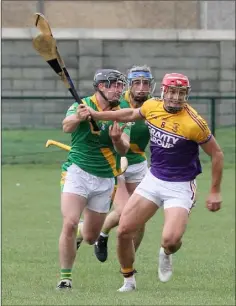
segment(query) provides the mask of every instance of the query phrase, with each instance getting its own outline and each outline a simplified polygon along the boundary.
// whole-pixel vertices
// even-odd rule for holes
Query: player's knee
[[[65,218],[63,221],[63,227],[62,232],[63,230],[64,235],[68,236],[72,236],[76,230],[78,226],[78,222],[72,218]]]
[[[145,231],[145,224],[141,226],[138,230],[138,232],[144,233]]]
[[[131,237],[132,239],[132,232],[128,225],[122,224],[121,223],[118,227],[117,232],[117,238],[120,239],[129,239]]]
[[[165,248],[170,249],[174,248],[177,244],[178,245],[181,239],[182,238],[177,235],[170,235],[162,237],[162,246]]]
[[[85,242],[90,245],[93,245],[96,241],[98,237],[96,236],[92,233],[83,233],[83,238],[84,242]]]
[[[116,213],[119,218],[120,218],[121,215],[124,208],[124,205],[122,204],[123,205],[119,204],[120,205],[116,204],[114,211]]]

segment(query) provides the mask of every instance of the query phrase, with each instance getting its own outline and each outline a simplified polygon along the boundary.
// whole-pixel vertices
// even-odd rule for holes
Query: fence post
[[[213,135],[215,136],[216,122],[216,106],[215,104],[216,100],[215,98],[211,98],[211,130]]]

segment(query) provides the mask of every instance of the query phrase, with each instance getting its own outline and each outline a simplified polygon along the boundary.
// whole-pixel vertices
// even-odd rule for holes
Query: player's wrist
[[[79,124],[81,121],[81,119],[78,113],[76,113],[76,120]]]
[[[117,139],[113,139],[112,137],[112,143],[115,144],[113,145],[122,143],[122,139],[121,138]]]
[[[212,194],[213,193],[220,193],[221,192],[220,187],[221,186],[212,186],[210,190]]]

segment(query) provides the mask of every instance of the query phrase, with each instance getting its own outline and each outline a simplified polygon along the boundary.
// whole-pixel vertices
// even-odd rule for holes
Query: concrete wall
[[[65,62],[79,92],[84,96],[93,92],[92,80],[95,70],[99,68],[116,68],[124,72],[134,64],[145,64],[150,65],[157,83],[157,95],[159,91],[160,80],[166,72],[182,72],[189,76],[192,86],[192,95],[219,95],[235,95],[235,41],[160,41],[152,40],[148,41],[114,40],[81,40],[59,40],[58,45]],[[30,40],[4,40],[2,42],[2,95],[13,96],[69,96],[62,83],[40,56],[33,50]],[[22,100],[13,98],[9,100],[2,100],[2,128],[23,127],[58,127],[68,106],[74,101],[70,100]],[[217,125],[231,125],[235,123],[235,101],[231,100],[219,101],[217,121]],[[209,100],[205,100],[201,102],[194,102],[199,112],[209,120]]]
[[[201,2],[203,6],[202,13],[204,16],[204,4],[202,3],[206,2],[207,3],[206,8],[206,24],[208,29],[213,29],[217,30],[222,29],[235,29],[235,1],[201,1]]]
[[[40,0],[43,5],[45,14],[53,27],[64,28],[147,28],[170,29],[197,29],[201,28],[210,29],[235,29],[235,1],[164,1],[122,1],[118,0],[104,1],[95,0],[77,1],[72,1]],[[22,27],[31,27],[33,23],[32,14],[39,10],[39,1],[7,1],[2,0],[2,27],[9,27],[13,28]]]
[[[87,1],[44,1],[44,12],[50,21],[53,27],[66,28],[154,28],[199,28],[199,10],[200,6],[198,1],[119,1],[115,0],[109,1],[89,0]],[[2,1],[3,20],[2,27],[30,27],[32,23],[29,16],[37,10],[37,1]],[[14,13],[14,18],[11,17]]]

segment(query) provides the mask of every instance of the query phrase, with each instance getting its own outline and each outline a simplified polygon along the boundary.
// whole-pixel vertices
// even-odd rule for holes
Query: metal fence
[[[190,103],[207,121],[211,128],[213,135],[217,134],[216,133],[216,128],[225,127],[230,127],[235,126],[235,102],[236,96],[210,96],[212,97],[206,96],[191,96],[190,99]]]
[[[73,103],[73,99],[68,96],[49,97],[35,96],[2,96],[2,129],[33,128],[58,128],[61,124],[61,120],[64,116],[67,109]],[[231,127],[235,125],[235,96],[192,96],[190,99],[190,105],[194,107],[199,113],[207,121],[211,128],[213,135],[216,131],[216,128],[223,127]]]
[[[39,96],[23,97],[3,97],[2,98],[2,164],[49,164],[60,163],[66,160],[67,152],[54,147],[45,148],[47,139],[53,139],[68,144],[71,142],[70,135],[62,132],[61,123],[69,106],[74,102],[70,97],[43,97]],[[213,133],[216,137],[224,151],[226,160],[231,167],[234,163],[235,151],[235,97],[191,97],[190,103],[207,121],[210,126]],[[208,162],[207,157],[202,157],[202,161]]]

